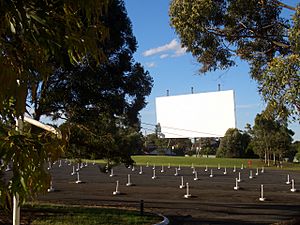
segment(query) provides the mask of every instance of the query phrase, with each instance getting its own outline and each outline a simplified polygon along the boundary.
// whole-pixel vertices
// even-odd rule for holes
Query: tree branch
[[[282,1],[276,0],[273,1],[279,6],[283,7],[287,9],[289,9],[293,11],[296,11],[296,7],[293,7],[281,2]]]

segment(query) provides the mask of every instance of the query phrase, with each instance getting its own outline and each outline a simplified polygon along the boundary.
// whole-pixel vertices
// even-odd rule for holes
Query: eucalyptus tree
[[[251,145],[255,153],[261,157],[259,158],[264,158],[266,164],[270,165],[270,160],[274,159],[272,160],[275,165],[278,160],[282,161],[284,157],[288,156],[291,150],[292,142],[292,137],[295,133],[293,131],[287,128],[287,125],[283,125],[282,122],[277,121],[273,118],[266,118],[263,114],[257,114],[254,125],[250,130],[249,128],[249,133],[252,137],[251,141]]]
[[[104,25],[100,17],[106,13],[109,2],[109,0],[77,0],[73,1],[65,0],[61,1],[47,0],[35,0],[13,1],[0,0],[0,110],[2,110],[6,101],[11,98],[16,102],[10,107],[14,108],[17,115],[23,115],[26,110],[26,102],[29,92],[33,98],[40,87],[40,82],[47,80],[54,70],[57,64],[61,66],[66,67],[79,61],[88,53],[94,58],[97,63],[104,60],[103,51],[98,45],[108,37],[108,29]]]
[[[29,97],[34,101],[38,92],[43,88],[44,81],[47,81],[56,69],[58,65],[62,68],[67,68],[78,62],[87,54],[98,64],[105,59],[103,52],[99,45],[104,40],[108,38],[108,31],[100,17],[106,14],[109,1],[105,0],[77,0],[73,1],[35,0],[13,1],[0,0],[0,121],[0,157],[3,163],[0,168],[2,174],[8,164],[13,164],[11,176],[1,176],[0,189],[1,203],[7,205],[11,196],[18,193],[22,202],[41,191],[45,191],[49,183],[49,177],[44,169],[44,163],[50,155],[54,158],[58,157],[60,147],[62,143],[50,134],[38,130],[31,132],[32,126],[26,126],[21,130],[16,130],[16,119],[24,116]],[[3,183],[4,178],[9,179]]]
[[[201,64],[200,73],[204,73],[220,69],[228,69],[236,64],[237,57],[248,62],[250,66],[250,76],[258,82],[258,89],[268,104],[268,113],[276,113],[277,117],[286,118],[291,117],[295,120],[300,120],[300,69],[300,6],[290,6],[278,0],[172,0],[170,6],[170,16],[171,24],[175,29],[179,36],[182,44],[197,60]],[[288,10],[293,13],[292,18],[287,18],[282,14],[283,9]]]

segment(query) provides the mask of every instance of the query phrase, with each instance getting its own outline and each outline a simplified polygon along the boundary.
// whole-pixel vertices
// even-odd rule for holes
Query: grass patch
[[[206,165],[210,167],[217,167],[219,163],[221,167],[227,167],[229,168],[235,166],[239,167],[243,164],[246,167],[248,167],[248,161],[251,160],[252,162],[252,168],[262,167],[266,167],[266,165],[263,160],[259,159],[252,159],[230,158],[217,158],[195,157],[173,156],[167,156],[145,155],[136,155],[131,157],[137,165],[146,165],[148,161],[149,165],[154,164],[158,166],[161,165],[167,166],[169,164],[172,166],[179,166],[177,165],[186,166],[191,166],[193,163],[195,167],[205,167]],[[300,163],[283,162],[283,167],[281,168],[272,165],[273,161],[270,161],[270,167],[267,167],[272,169],[300,170]],[[105,164],[105,160],[96,160],[95,162],[99,164]],[[91,159],[90,162],[94,162]]]
[[[124,210],[120,209],[104,208],[78,207],[70,206],[46,205],[34,205],[24,207],[24,209],[27,213],[30,212],[32,216],[30,225],[91,225],[113,225],[117,224],[132,225],[145,225],[157,223],[163,219],[158,216],[151,214],[146,213],[142,216],[136,211]]]
[[[156,164],[157,165],[167,165],[170,163],[171,166],[179,166],[177,165],[186,166],[191,166],[193,163],[195,167],[204,167],[207,165],[210,167],[217,167],[219,163],[221,167],[231,167],[235,166],[239,167],[243,164],[244,166],[248,167],[248,161],[251,160],[252,162],[252,168],[266,166],[262,160],[258,159],[251,159],[229,158],[218,158],[194,157],[172,156],[147,156],[141,155],[143,156],[132,156],[133,160],[139,165],[146,165],[148,161],[150,165]],[[284,162],[283,165],[283,169],[300,170],[300,165],[292,163]],[[269,166],[273,169],[277,169],[277,166]]]

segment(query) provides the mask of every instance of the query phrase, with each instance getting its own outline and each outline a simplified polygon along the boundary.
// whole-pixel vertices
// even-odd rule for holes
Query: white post
[[[113,177],[114,175],[113,169],[111,169],[110,177]]]
[[[140,175],[143,174],[143,167],[141,166],[140,165],[140,169],[139,173]]]
[[[78,184],[82,183],[81,179],[80,181],[80,176],[78,171],[77,174],[77,179],[75,183]]]
[[[175,168],[175,174],[173,175],[178,176],[178,168]]]
[[[210,177],[213,177],[213,169],[211,169]]]
[[[194,179],[195,181],[198,180],[197,171],[195,171],[195,175]]]
[[[227,170],[225,166],[224,171],[224,173],[222,174],[226,175],[227,174]]]
[[[259,174],[259,170],[257,166],[256,174],[254,175],[258,176]]]
[[[264,193],[264,189],[262,188],[264,188],[262,184],[261,186],[261,198],[260,196],[259,201],[265,201]]]
[[[132,186],[131,179],[129,178],[131,178],[129,173],[128,175],[128,181],[126,185],[127,186]]]
[[[251,169],[250,172],[249,179],[252,179],[253,178],[252,171]]]
[[[286,184],[290,184],[291,182],[290,181],[290,177],[288,173],[287,178]]]
[[[234,164],[233,172],[236,172],[236,166]]]
[[[208,170],[208,166],[206,164],[205,171],[206,173]]]
[[[181,177],[181,185],[178,187],[181,189],[185,187],[184,183],[184,179],[182,175]]]
[[[19,195],[17,192],[16,195],[13,196],[13,225],[20,225],[20,212],[19,199]]]
[[[297,190],[295,188],[294,179],[291,180],[292,184],[291,192],[296,192]]]
[[[120,194],[119,187],[119,182],[117,179],[116,184],[116,189],[113,193],[113,195],[119,195]]]
[[[196,171],[194,167],[192,173],[193,174],[195,174],[195,170]]]
[[[244,169],[244,165],[242,163],[241,168],[242,171]]]
[[[153,173],[152,179],[156,179],[156,175],[155,170],[154,168]]]
[[[53,186],[53,183],[51,178],[50,185],[50,186],[47,191],[50,192],[54,192],[55,190]]]
[[[239,171],[238,176],[238,182],[241,182],[241,175]]]
[[[170,167],[170,163],[168,163],[168,169],[170,169],[171,165]]]
[[[161,173],[164,173],[164,166],[162,164],[161,169]]]
[[[191,194],[189,192],[189,183],[186,183],[186,195],[184,195],[184,198],[190,198],[191,196]]]
[[[72,168],[72,172],[71,175],[73,176],[75,173],[75,168],[73,164]]]
[[[220,164],[218,164],[218,170],[220,170]]]
[[[192,163],[191,169],[194,169],[194,164]]]
[[[178,171],[182,170],[181,169],[180,164],[178,167]]]
[[[48,161],[48,168],[46,169],[50,170],[52,167],[52,165],[50,161]]]
[[[239,190],[238,181],[238,177],[237,179],[236,177],[235,182],[234,190]]]
[[[261,172],[262,173],[264,173],[264,167],[262,167]]]
[[[19,195],[17,192],[13,197],[13,225],[20,225],[20,208]],[[21,118],[18,118],[16,121],[16,131],[20,131],[20,133],[22,133],[23,127],[23,122]],[[13,166],[15,166],[14,164]]]

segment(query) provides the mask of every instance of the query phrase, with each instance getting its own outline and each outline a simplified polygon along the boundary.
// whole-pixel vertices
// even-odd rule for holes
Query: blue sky
[[[264,108],[264,103],[259,95],[257,91],[257,85],[255,81],[250,79],[249,72],[249,68],[246,62],[237,61],[237,66],[225,71],[219,70],[215,72],[203,75],[199,75],[198,70],[200,66],[193,57],[180,47],[180,41],[173,28],[170,27],[168,14],[169,0],[125,0],[125,5],[133,27],[133,32],[138,42],[138,49],[134,56],[135,60],[141,63],[150,73],[154,80],[154,86],[151,94],[147,99],[148,104],[146,108],[141,111],[142,126],[146,129],[147,133],[151,132],[152,126],[148,126],[143,123],[156,124],[155,105],[155,97],[166,96],[167,89],[171,95],[190,94],[192,86],[195,93],[217,91],[219,83],[221,86],[221,90],[229,90],[233,89],[235,91],[236,111],[237,127],[243,130],[246,124],[249,123],[253,125],[256,114],[261,112]],[[300,140],[300,125],[295,123],[289,126],[295,133],[294,140]],[[295,6],[297,1],[285,1],[287,3]]]

